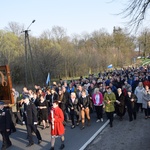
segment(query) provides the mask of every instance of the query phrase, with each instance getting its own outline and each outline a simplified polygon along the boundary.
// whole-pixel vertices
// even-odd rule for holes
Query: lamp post
[[[28,51],[27,47],[29,47],[31,58],[32,60],[33,58],[32,57],[31,48],[29,40],[29,36],[28,32],[31,31],[29,29],[31,25],[36,21],[34,20],[33,20],[26,30],[22,31],[23,32],[25,33],[25,69],[24,67],[25,71],[24,69],[25,73],[25,86],[27,86],[28,82],[28,66],[29,68],[28,61]],[[30,69],[30,72],[32,75],[31,71]],[[28,46],[27,44],[28,41]]]

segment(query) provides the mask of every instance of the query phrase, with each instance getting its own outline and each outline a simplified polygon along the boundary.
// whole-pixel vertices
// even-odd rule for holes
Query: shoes
[[[75,125],[73,125],[72,124],[71,129],[74,129],[75,127]]]
[[[25,147],[32,147],[30,146],[34,145],[34,143],[30,143]]]
[[[112,123],[111,125],[110,123],[110,127],[113,127]]]
[[[103,122],[103,118],[101,118],[101,122]]]
[[[86,125],[90,126],[91,124],[90,120],[88,120],[88,124]]]
[[[82,126],[81,129],[82,130],[86,127],[84,126]]]
[[[47,125],[46,128],[49,128],[51,126]]]
[[[10,145],[5,146],[3,145],[1,149],[1,150],[5,150],[11,146],[12,146],[12,143],[8,144]]]
[[[99,118],[96,122],[98,122],[96,123],[100,122],[100,120]]]
[[[114,124],[110,123],[110,127],[113,127],[113,125]]]
[[[46,127],[43,127],[42,130],[46,129]]]
[[[60,149],[64,149],[65,145],[63,144],[61,144]]]
[[[77,122],[76,124],[78,127],[79,123],[79,122]]]
[[[147,115],[146,117],[145,115],[145,119],[148,119]]]
[[[22,121],[22,124],[25,125],[25,121]]]
[[[50,150],[54,150],[54,146],[53,148],[52,146]]]
[[[21,122],[17,122],[19,123],[17,124],[24,125],[23,122],[24,121],[20,121]]]
[[[133,121],[133,119],[129,119],[129,122]]]
[[[10,144],[5,147],[8,148],[13,145],[11,144],[13,143],[10,143]]]
[[[38,144],[40,144],[42,141],[43,140],[38,140]]]

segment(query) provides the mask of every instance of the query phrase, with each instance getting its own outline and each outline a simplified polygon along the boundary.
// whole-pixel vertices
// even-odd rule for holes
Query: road
[[[123,121],[121,121],[116,117],[114,121],[114,125],[112,129],[108,126],[95,138],[85,150],[150,150],[150,118],[148,119],[144,119],[144,113],[138,113],[137,118],[137,119],[131,122],[128,121],[128,115],[126,114]]]
[[[73,129],[71,129],[71,125],[69,122],[66,126],[65,131],[65,150],[76,150],[83,149],[82,146],[92,137],[94,133],[96,133],[99,128],[107,121],[105,115],[104,118],[104,122],[100,122],[96,123],[96,116],[95,112],[91,114],[91,126],[85,126],[85,129],[81,130],[80,127],[81,126],[77,126]],[[35,135],[33,135],[35,144],[31,147],[27,148],[26,145],[28,144],[28,140],[26,139],[27,135],[26,133],[26,129],[25,125],[21,126],[22,125],[17,124],[16,129],[17,127],[17,132],[13,133],[12,133],[10,137],[13,145],[7,150],[27,150],[32,148],[32,150],[49,150],[51,146],[50,145],[50,128],[48,128],[44,130],[41,129],[41,126],[38,126],[38,128],[41,134],[43,140],[41,144],[39,145],[37,144],[37,140]],[[55,149],[58,150],[61,144],[60,139],[59,137],[56,141]],[[2,143],[2,139],[0,135],[0,146]]]
[[[144,113],[139,113],[137,117],[137,120],[135,120],[131,122],[128,121],[128,115],[126,114],[123,121],[120,121],[117,116],[116,116],[114,120],[114,124],[113,128],[110,128],[107,120],[105,115],[104,118],[104,122],[100,122],[96,123],[96,114],[92,112],[91,117],[91,126],[86,126],[84,130],[81,130],[79,126],[73,129],[70,128],[71,124],[67,124],[66,128],[65,139],[65,150],[119,150],[149,150],[150,148],[150,119],[145,120],[144,117]],[[17,130],[18,131],[10,135],[13,146],[8,149],[9,150],[26,150],[30,149],[35,150],[49,150],[51,146],[50,145],[50,129],[48,128],[44,130],[41,129],[41,126],[38,127],[43,139],[42,143],[38,146],[37,141],[35,135],[33,135],[35,144],[31,147],[30,148],[26,148],[27,143],[28,145],[28,141],[26,138],[27,135],[25,126],[18,125],[16,126]],[[59,137],[56,141],[55,149],[58,150],[60,146],[61,143]],[[0,146],[2,143],[1,136],[0,139]]]

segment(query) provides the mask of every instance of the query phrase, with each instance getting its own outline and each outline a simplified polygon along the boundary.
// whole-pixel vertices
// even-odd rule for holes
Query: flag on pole
[[[113,68],[113,65],[111,64],[107,66],[108,69]]]
[[[49,85],[50,79],[50,73],[48,73],[47,80],[46,81],[46,85]]]

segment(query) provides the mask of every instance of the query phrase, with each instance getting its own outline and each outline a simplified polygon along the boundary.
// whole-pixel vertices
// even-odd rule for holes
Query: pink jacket
[[[92,98],[94,105],[98,106],[103,105],[103,96],[101,92],[99,92],[100,101],[97,105],[96,101],[95,96],[96,98],[96,94],[93,94]]]

